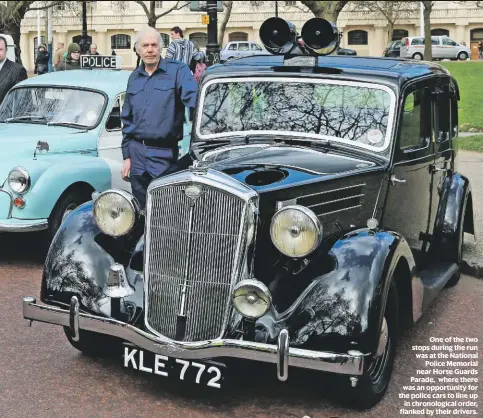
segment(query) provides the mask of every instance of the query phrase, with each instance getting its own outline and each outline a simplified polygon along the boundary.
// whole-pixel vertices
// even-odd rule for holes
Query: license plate
[[[123,361],[124,367],[160,376],[173,378],[214,388],[221,388],[221,385],[225,378],[226,366],[221,363],[206,360],[202,362],[174,358],[152,353],[132,346],[125,346],[124,349]]]

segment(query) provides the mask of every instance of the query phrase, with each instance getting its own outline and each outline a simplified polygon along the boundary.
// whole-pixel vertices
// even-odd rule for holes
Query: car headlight
[[[252,319],[257,319],[264,315],[270,308],[271,304],[271,295],[267,287],[261,282],[257,280],[248,279],[242,281],[235,286],[232,296],[232,301],[235,308],[239,313],[245,317]]]
[[[125,235],[132,230],[139,216],[139,205],[136,199],[128,193],[120,190],[107,190],[99,195],[95,201],[93,210],[95,222],[104,234],[116,237]]]
[[[323,229],[321,224],[314,212],[305,207],[297,205],[293,205],[282,208],[273,216],[270,228],[270,232],[272,241],[277,249],[286,256],[297,258],[303,257],[311,253],[317,248],[321,241]]]
[[[30,176],[27,170],[21,167],[16,167],[11,170],[8,176],[8,183],[10,188],[15,192],[19,194],[23,194],[29,190],[31,183]]]

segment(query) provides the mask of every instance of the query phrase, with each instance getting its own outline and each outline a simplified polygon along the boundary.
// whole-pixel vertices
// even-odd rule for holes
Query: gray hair
[[[136,51],[139,55],[141,46],[141,40],[147,35],[154,35],[158,37],[159,47],[160,45],[160,51],[163,47],[163,41],[161,35],[155,28],[151,27],[148,27],[138,32],[135,38],[135,45]]]
[[[93,46],[97,48],[97,44],[93,43],[92,44],[91,42],[90,47],[94,47]]]

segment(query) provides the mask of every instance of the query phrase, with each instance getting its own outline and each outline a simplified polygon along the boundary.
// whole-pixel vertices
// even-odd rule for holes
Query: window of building
[[[405,37],[408,37],[408,31],[403,29],[395,29],[393,30],[392,41],[400,40]]]
[[[431,105],[428,96],[424,95],[426,90],[422,89],[409,93],[405,100],[400,134],[399,145],[400,149],[416,148],[425,144],[430,136],[431,122]]]
[[[131,49],[131,38],[129,35],[121,34],[111,35],[111,49]]]
[[[285,6],[295,6],[296,2],[297,1],[285,1]]]
[[[478,28],[470,31],[472,41],[476,41],[483,40],[483,28]]]
[[[189,39],[193,42],[199,47],[197,48],[206,48],[207,44],[207,33],[197,32],[189,35]]]
[[[248,41],[248,34],[243,32],[233,32],[229,34],[228,37],[229,42],[236,41]]]
[[[36,60],[38,52],[38,45],[39,45],[38,41],[38,37],[35,37],[34,40],[34,61]],[[44,36],[41,36],[41,40],[40,43],[44,43],[45,45],[46,40]]]
[[[155,8],[157,8],[161,9],[163,6],[163,1],[155,1]]]
[[[121,12],[129,8],[129,1],[112,1],[111,4],[112,4],[112,8],[116,11],[121,11]]]
[[[75,43],[79,44],[82,37],[82,35],[77,35],[73,37],[72,38],[72,42]],[[92,37],[88,35],[87,37],[89,45],[91,42],[92,44]]]
[[[367,45],[368,43],[368,32],[363,30],[353,30],[348,32],[348,44],[351,45]]]
[[[160,33],[162,40],[164,48],[167,48],[169,46],[170,42],[170,37],[169,35],[164,33]]]
[[[440,28],[436,28],[438,29],[432,29],[431,31],[431,35],[434,36],[449,36],[449,30]]]

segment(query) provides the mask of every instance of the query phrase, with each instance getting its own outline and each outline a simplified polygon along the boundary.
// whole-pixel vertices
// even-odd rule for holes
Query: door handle
[[[406,183],[406,180],[404,179],[398,179],[394,174],[392,175],[391,176],[390,181],[392,185],[396,184],[397,183]]]

